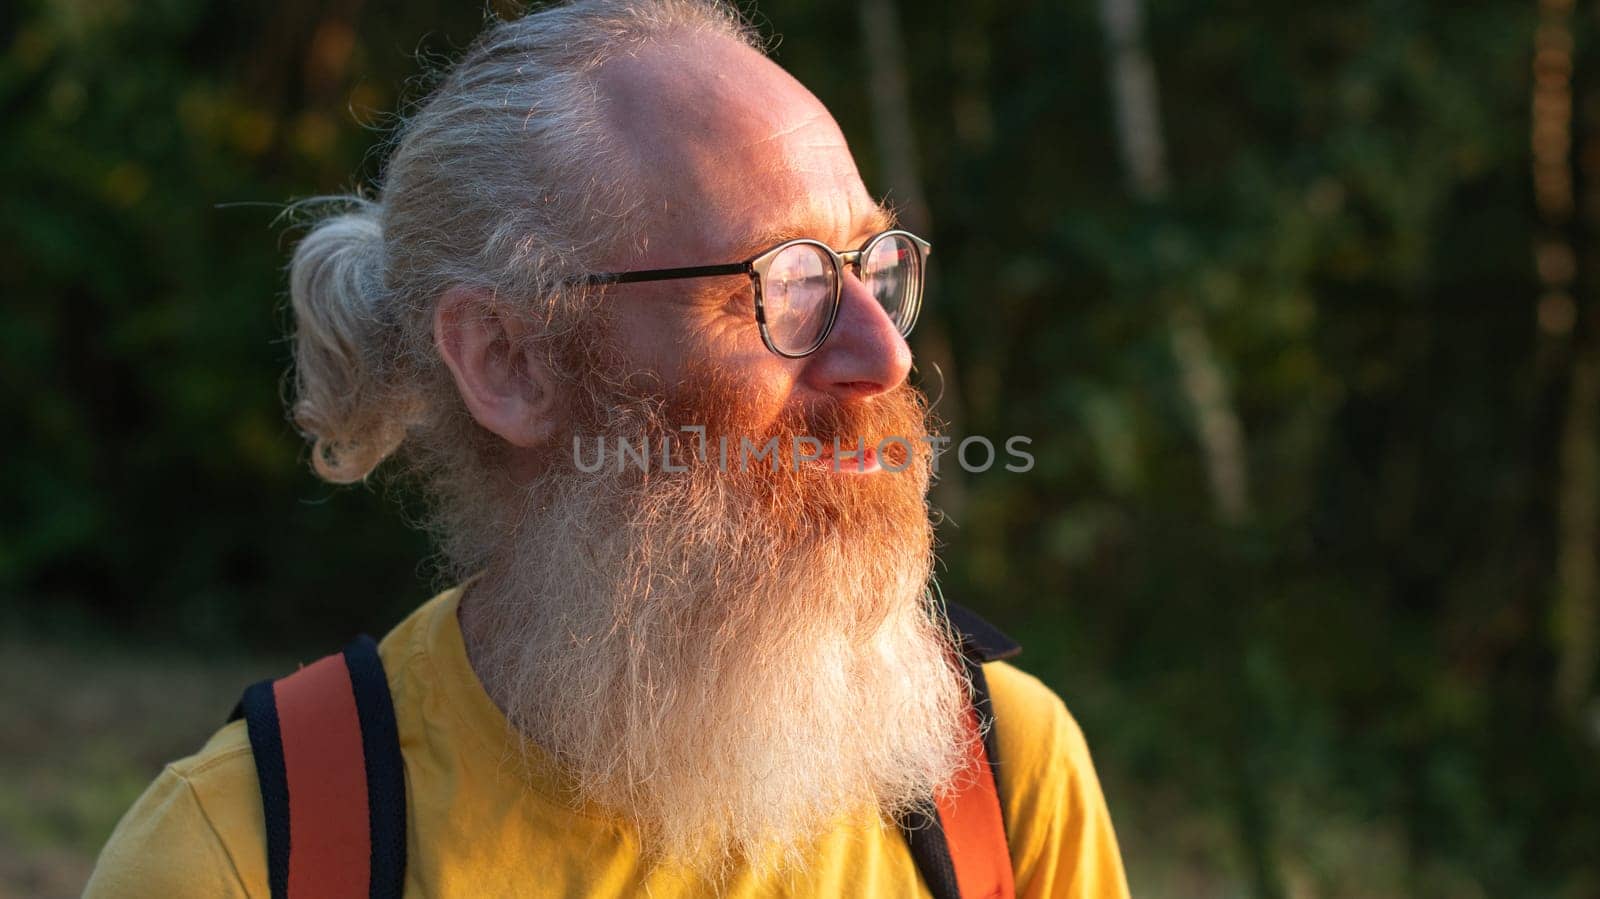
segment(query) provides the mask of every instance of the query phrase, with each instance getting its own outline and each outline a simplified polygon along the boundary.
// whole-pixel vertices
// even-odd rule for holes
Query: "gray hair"
[[[434,302],[447,290],[465,285],[525,306],[552,335],[578,315],[590,292],[572,284],[597,259],[637,238],[628,228],[639,193],[625,154],[607,125],[595,73],[606,62],[641,46],[687,33],[717,33],[759,50],[756,34],[724,0],[578,0],[491,25],[398,130],[376,199],[333,197],[311,201],[326,213],[297,245],[289,270],[295,351],[293,419],[312,444],[312,464],[319,477],[342,484],[362,480],[412,437],[435,462],[447,446],[462,447],[469,421],[432,341]]]

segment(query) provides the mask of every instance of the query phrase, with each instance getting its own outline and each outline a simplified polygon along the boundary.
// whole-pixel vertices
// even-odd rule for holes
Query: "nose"
[[[838,316],[833,329],[823,344],[809,359],[802,378],[807,386],[844,400],[865,399],[894,389],[907,379],[912,360],[910,348],[884,309],[864,283],[847,270],[844,275]]]

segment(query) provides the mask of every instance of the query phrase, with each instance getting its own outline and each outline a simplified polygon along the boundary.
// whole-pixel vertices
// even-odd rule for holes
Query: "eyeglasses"
[[[921,308],[926,260],[932,245],[905,230],[887,230],[869,238],[859,250],[837,252],[820,241],[804,238],[787,241],[744,262],[703,266],[592,274],[581,280],[590,285],[617,284],[744,274],[751,278],[754,288],[756,317],[764,343],[772,352],[787,358],[803,358],[819,349],[832,331],[841,303],[844,265],[853,266],[856,277],[867,286],[903,337],[912,331]]]

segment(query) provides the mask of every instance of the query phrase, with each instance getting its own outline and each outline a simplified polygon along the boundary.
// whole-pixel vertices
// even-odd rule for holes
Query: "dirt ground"
[[[166,763],[196,751],[216,728],[222,726],[243,688],[255,680],[293,668],[288,660],[209,659],[55,643],[43,645],[0,639],[0,768],[0,899],[79,897],[99,851],[121,816]]]

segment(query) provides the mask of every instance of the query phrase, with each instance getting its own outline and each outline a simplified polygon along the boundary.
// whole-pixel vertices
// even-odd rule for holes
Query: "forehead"
[[[719,36],[687,35],[676,41],[657,44],[607,64],[600,76],[610,116],[632,158],[647,210],[645,260],[664,264],[759,249],[754,244],[788,236],[810,236],[843,245],[883,225],[883,214],[866,190],[840,128],[818,99],[768,58],[736,42]]]

